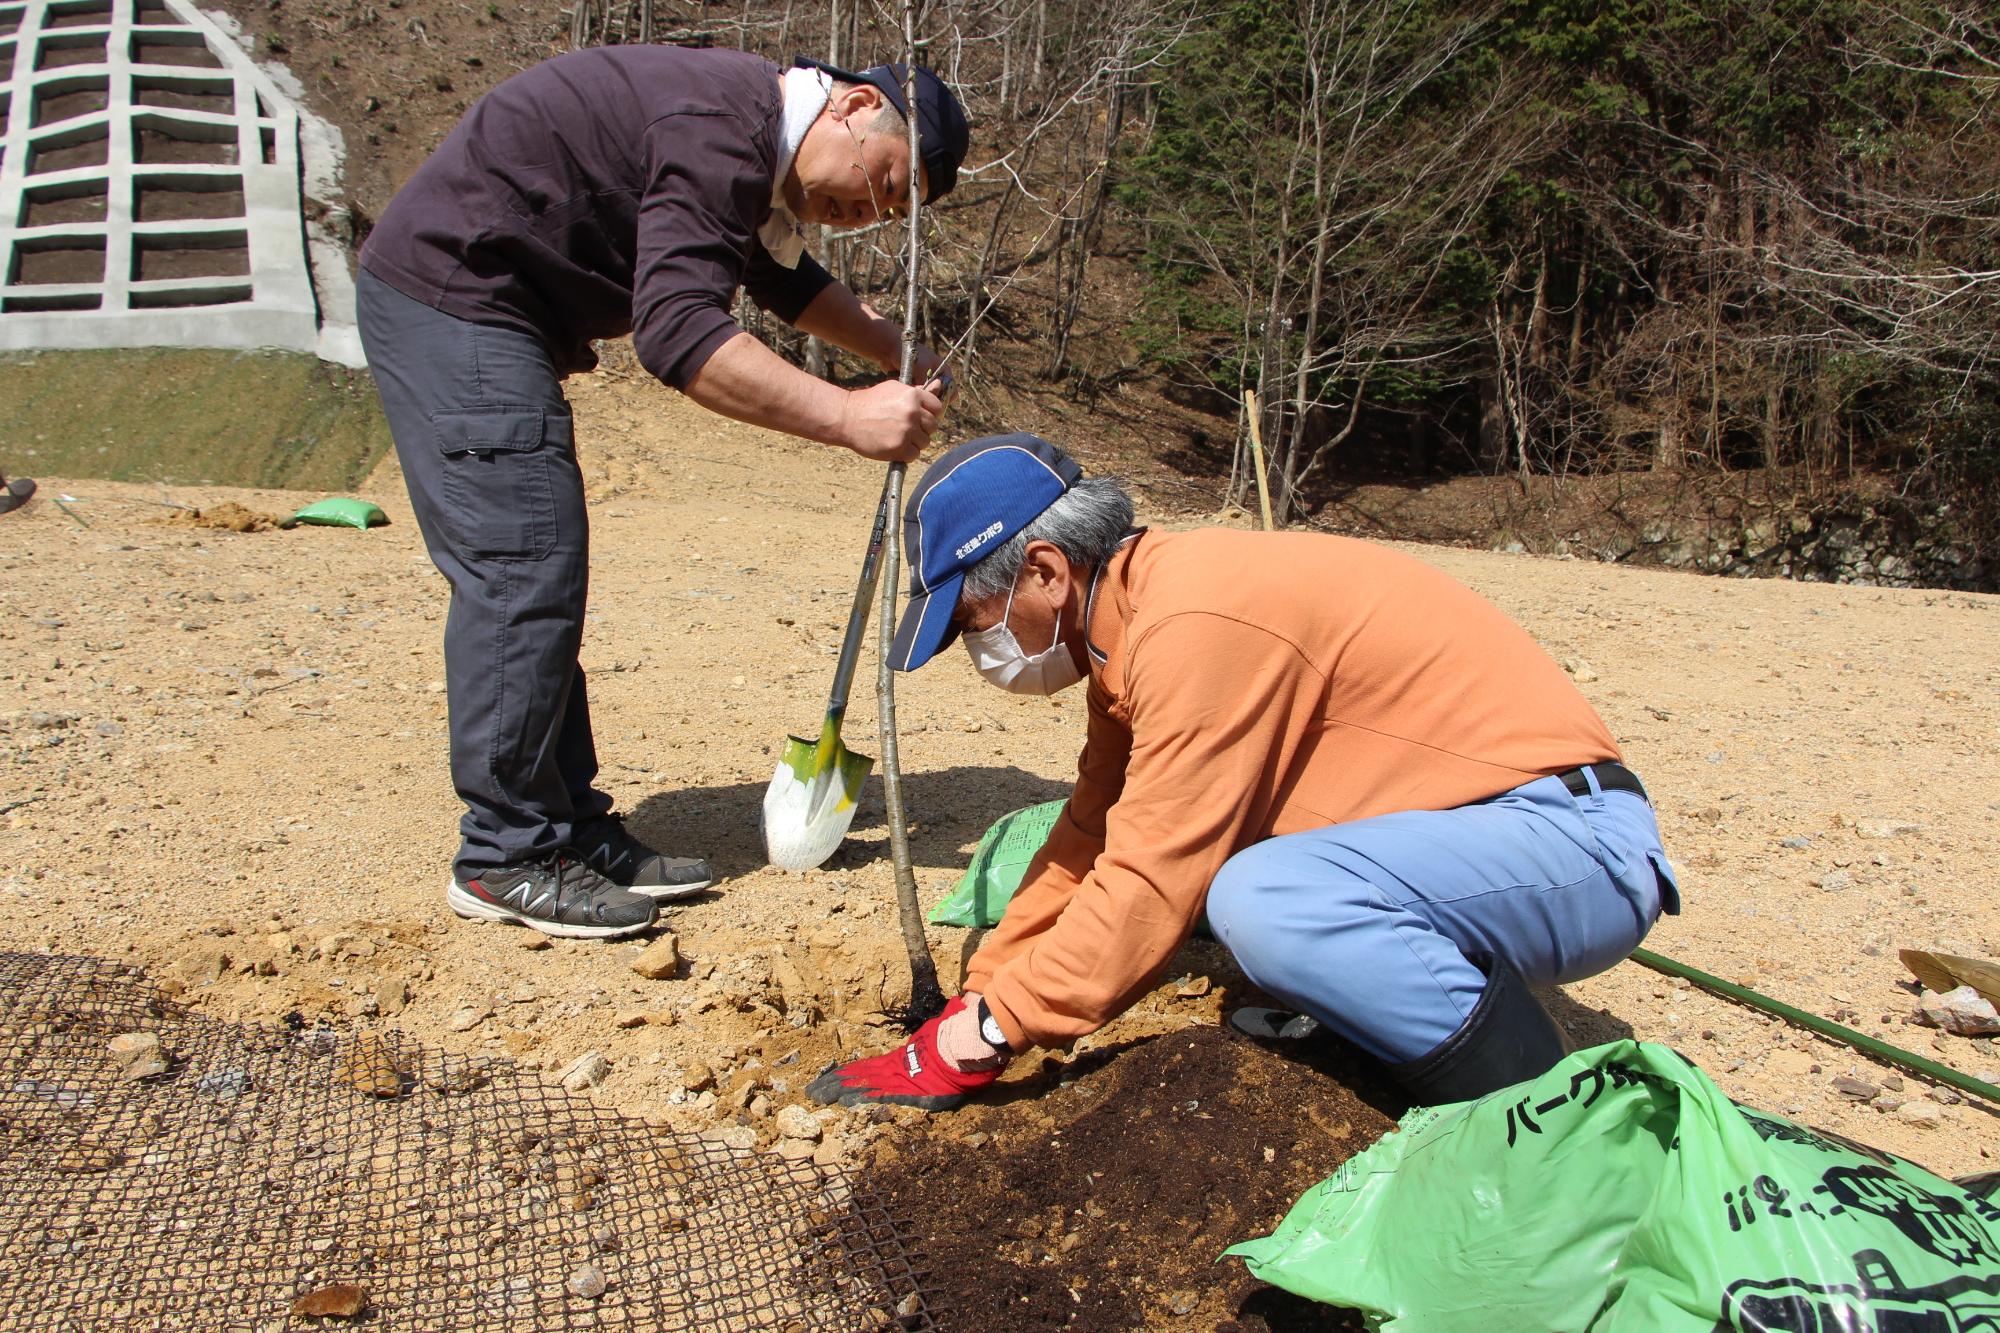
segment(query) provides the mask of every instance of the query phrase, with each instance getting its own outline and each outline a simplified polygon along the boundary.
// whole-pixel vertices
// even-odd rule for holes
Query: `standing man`
[[[802,59],[789,72],[749,53],[628,45],[568,53],[507,80],[480,99],[390,204],[363,249],[356,294],[361,331],[426,545],[453,589],[445,645],[453,781],[467,808],[447,900],[459,916],[520,923],[559,936],[622,937],[652,925],[656,900],[696,893],[712,879],[705,861],[661,854],[633,839],[593,781],[598,769],[579,654],[588,580],[586,505],[561,378],[596,365],[590,340],[632,334],[639,359],[658,378],[720,414],[889,461],[914,460],[933,431],[942,405],[931,389],[888,381],[850,392],[795,369],[737,326],[730,313],[739,286],[768,311],[896,375],[903,333],[802,253],[806,226],[856,227],[894,216],[915,193],[927,203],[951,189],[969,138],[956,98],[930,71],[916,71],[921,179],[911,181],[902,65],[853,73]],[[935,353],[919,348],[920,377],[939,366]]]
[[[1147,991],[1203,914],[1252,982],[1377,1056],[1420,1103],[1462,1101],[1545,1071],[1568,1050],[1564,1034],[1527,987],[1584,978],[1623,959],[1678,897],[1647,796],[1588,703],[1528,634],[1471,591],[1426,563],[1370,543],[1320,534],[1131,531],[1132,504],[1114,482],[1082,479],[1076,464],[1043,439],[1021,433],[973,441],[943,453],[911,494],[905,523],[914,592],[893,644],[894,666],[913,671],[961,636],[980,675],[1010,691],[1048,694],[1087,677],[1089,720],[1075,791],[1001,921],[969,963],[964,992],[899,1050],[827,1071],[809,1089],[820,1101],[950,1107],[993,1079],[1014,1052],[1067,1043],[1108,1023]]]

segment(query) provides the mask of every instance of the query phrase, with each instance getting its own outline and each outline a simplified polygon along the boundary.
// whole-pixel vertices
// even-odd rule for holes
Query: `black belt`
[[[1587,766],[1588,771],[1596,777],[1598,787],[1603,790],[1618,790],[1630,792],[1651,803],[1643,785],[1633,772],[1620,763],[1607,761]],[[1592,793],[1585,768],[1577,768],[1556,775],[1573,796],[1581,798]]]

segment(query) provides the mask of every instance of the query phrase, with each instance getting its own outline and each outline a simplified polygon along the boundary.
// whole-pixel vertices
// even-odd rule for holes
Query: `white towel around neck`
[[[823,72],[805,67],[786,70],[782,82],[782,138],[774,183],[771,213],[758,232],[759,240],[774,260],[787,269],[795,268],[804,252],[807,238],[804,226],[786,205],[783,184],[809,128],[824,110],[831,93],[831,78]]]

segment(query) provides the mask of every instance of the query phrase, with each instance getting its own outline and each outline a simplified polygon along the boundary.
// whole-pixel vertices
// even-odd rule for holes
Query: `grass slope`
[[[0,358],[0,470],[13,474],[339,491],[353,489],[388,449],[390,438],[369,375],[294,353],[167,349],[49,352]]]

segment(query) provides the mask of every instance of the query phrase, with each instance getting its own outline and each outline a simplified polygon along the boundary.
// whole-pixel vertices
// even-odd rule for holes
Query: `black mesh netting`
[[[164,999],[131,970],[101,959],[0,953],[0,1329],[279,1330],[345,1325],[404,1330],[838,1330],[935,1330],[940,1303],[904,1230],[872,1198],[812,1166],[746,1153],[615,1115],[511,1065],[430,1051],[389,1031],[233,1024],[206,1018]],[[362,1310],[346,1320],[294,1312],[300,1298]]]

